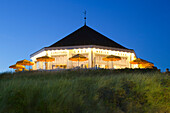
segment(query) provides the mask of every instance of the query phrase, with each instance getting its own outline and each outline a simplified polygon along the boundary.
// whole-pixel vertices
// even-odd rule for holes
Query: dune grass
[[[170,112],[170,84],[169,75],[163,74],[158,72],[144,73],[114,73],[110,70],[66,70],[68,71],[48,72],[41,72],[13,73],[15,74],[8,73],[4,73],[0,74],[0,113],[143,113],[147,112],[154,113],[166,113]]]

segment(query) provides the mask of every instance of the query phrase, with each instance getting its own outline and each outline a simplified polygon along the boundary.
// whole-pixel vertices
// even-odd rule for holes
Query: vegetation
[[[8,73],[0,73],[0,113],[149,113],[166,113],[170,112],[170,84],[169,75],[158,72],[150,72],[144,73],[136,72],[124,72],[108,70],[65,70],[67,71],[49,72],[35,72]]]

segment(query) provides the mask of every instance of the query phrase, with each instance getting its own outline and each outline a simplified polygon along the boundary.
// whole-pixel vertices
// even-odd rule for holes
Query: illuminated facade
[[[37,63],[36,58],[47,55],[56,59],[52,62],[48,62],[48,66],[47,69],[49,70],[62,68],[67,69],[76,68],[78,65],[77,61],[70,61],[69,58],[77,54],[81,54],[89,59],[87,61],[79,62],[79,67],[84,68],[94,68],[96,67],[108,69],[113,68],[117,69],[126,68],[135,68],[138,66],[136,65],[131,65],[129,62],[135,59],[136,57],[134,50],[130,49],[128,49],[113,41],[94,30],[89,27],[85,25],[69,35],[50,46],[42,49],[32,54],[31,57],[32,61],[35,63],[32,68],[34,69],[32,70],[44,69],[46,65],[42,62],[38,62]],[[121,60],[117,61],[110,62],[106,61],[103,61],[102,58],[107,56],[109,55],[115,55],[121,57]]]

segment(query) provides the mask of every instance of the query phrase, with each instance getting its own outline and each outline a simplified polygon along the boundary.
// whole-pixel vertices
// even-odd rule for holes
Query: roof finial
[[[86,25],[86,9],[84,12],[84,25]]]

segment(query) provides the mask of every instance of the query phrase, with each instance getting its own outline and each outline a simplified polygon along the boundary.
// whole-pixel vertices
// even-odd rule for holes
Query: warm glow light
[[[71,68],[77,65],[73,62],[69,61],[69,58],[77,54],[81,54],[87,57],[88,59],[87,61],[79,63],[85,65],[89,67],[95,67],[95,65],[101,67],[101,66],[106,68],[111,67],[110,65],[112,64],[108,63],[106,62],[108,61],[104,61],[101,59],[109,55],[113,55],[121,57],[121,60],[119,61],[115,61],[114,63],[114,67],[119,68],[125,68],[127,67],[132,68],[136,68],[139,66],[137,65],[132,65],[128,62],[133,61],[136,56],[135,57],[135,53],[119,51],[117,50],[102,49],[96,48],[80,48],[76,49],[62,49],[43,51],[31,57],[32,60],[35,64],[36,62],[36,58],[48,55],[48,56],[56,58],[55,59],[55,61],[51,63],[47,63],[49,64],[49,68],[52,69],[53,66],[51,65],[61,65],[58,67],[62,67],[61,64],[63,65],[67,65],[64,67]],[[43,64],[39,63],[33,66],[33,69],[43,68]],[[93,64],[92,62],[93,59]]]

